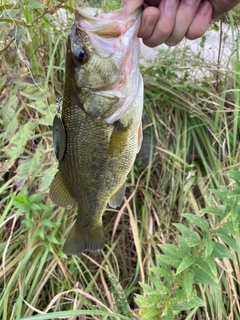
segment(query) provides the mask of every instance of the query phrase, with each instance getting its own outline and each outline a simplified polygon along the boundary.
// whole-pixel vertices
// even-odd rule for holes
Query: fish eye
[[[81,64],[83,64],[87,62],[89,57],[88,51],[87,49],[82,47],[79,47],[75,49],[73,53],[75,59]]]

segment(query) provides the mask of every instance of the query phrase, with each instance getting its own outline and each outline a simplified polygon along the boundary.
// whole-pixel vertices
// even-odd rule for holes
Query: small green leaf
[[[200,240],[200,237],[198,233],[194,231],[193,231],[187,227],[180,223],[174,223],[173,225],[184,235],[182,236],[196,238],[198,240]]]
[[[210,256],[213,250],[215,244],[216,243],[211,240],[212,239],[207,239],[206,242],[206,246],[205,244],[206,248],[206,251],[205,249],[206,256]]]
[[[194,268],[196,269],[193,269],[194,275],[194,283],[201,283],[209,285],[214,288],[219,288],[218,284],[206,273],[202,270],[198,268]]]
[[[192,271],[187,271],[185,272],[184,273],[183,279],[182,281],[183,287],[186,293],[187,299],[189,298],[191,294],[193,289],[192,284],[193,286],[194,274]]]
[[[176,273],[177,274],[181,273],[183,271],[189,267],[193,264],[195,263],[196,259],[194,256],[186,256],[182,261],[178,267]]]
[[[186,218],[186,219],[190,221],[194,224],[196,225],[201,229],[207,232],[209,232],[209,223],[203,220],[203,218],[199,216],[197,216],[193,214],[186,213],[181,215]]]
[[[160,311],[160,309],[156,307],[151,307],[153,308],[145,309],[141,309],[139,315],[140,313],[140,316],[144,319],[148,320],[152,320],[157,319],[156,316],[159,315]]]
[[[237,243],[235,239],[231,237],[227,234],[223,234],[225,235],[221,235],[220,237],[223,241],[225,243],[230,247],[236,251],[236,252],[240,254],[240,247]]]
[[[179,258],[174,255],[166,254],[161,254],[163,255],[158,255],[158,261],[162,261],[174,267],[175,268],[177,268],[179,265],[181,261]]]
[[[215,281],[215,276],[212,272],[210,266],[206,263],[205,259],[203,260],[198,259],[196,263],[196,265],[210,277]]]
[[[203,300],[196,296],[197,297],[195,297],[189,301],[185,301],[181,302],[178,304],[174,304],[173,309],[176,310],[188,310],[192,309],[196,307],[201,307],[205,306],[205,304]]]
[[[240,197],[240,188],[237,188],[233,190],[228,193],[228,198],[239,197]]]
[[[211,272],[215,278],[217,275],[217,270],[216,263],[212,257],[210,256],[206,257],[204,260],[208,265],[211,271]]]
[[[215,243],[215,245],[211,255],[214,258],[229,258],[234,260],[234,258],[232,254],[227,247],[219,243]]]
[[[199,246],[202,242],[202,240],[200,239],[198,239],[190,237],[185,237],[185,239],[187,242],[190,248],[191,246],[191,248],[194,247]]]
[[[221,210],[217,207],[208,207],[199,211],[202,213],[213,214],[213,215],[220,216],[220,217],[224,215],[222,211],[223,210]]]
[[[179,247],[172,244],[163,244],[161,245],[160,246],[161,250],[166,254],[168,253],[173,254],[182,259],[185,255],[184,253]]]

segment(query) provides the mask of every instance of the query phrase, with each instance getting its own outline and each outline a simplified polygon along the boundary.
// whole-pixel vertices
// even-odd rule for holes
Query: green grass
[[[183,243],[181,234],[176,227],[176,223],[181,223],[193,231],[197,231],[204,239],[204,232],[181,215],[186,211],[202,218],[214,228],[218,219],[212,214],[204,214],[200,211],[208,206],[211,199],[210,189],[221,190],[221,185],[230,190],[235,186],[227,173],[231,170],[238,170],[240,161],[239,136],[239,43],[235,44],[234,53],[231,57],[232,68],[205,62],[198,55],[194,56],[188,49],[160,50],[158,58],[152,67],[141,66],[145,84],[144,119],[144,138],[146,142],[144,159],[138,158],[129,176],[126,197],[120,210],[107,209],[103,218],[107,241],[107,245],[103,252],[84,254],[79,257],[66,258],[61,249],[76,216],[76,210],[67,211],[53,205],[49,198],[48,189],[57,167],[52,145],[51,126],[55,111],[55,98],[62,96],[66,50],[66,41],[73,19],[74,1],[58,2],[57,7],[55,1],[17,1],[13,7],[11,1],[0,3],[1,16],[0,23],[0,101],[1,105],[0,114],[0,250],[1,254],[0,281],[0,318],[4,320],[27,319],[131,319],[140,318],[136,294],[143,298],[147,295],[147,285],[154,289],[153,269],[167,287],[168,279],[161,276],[162,261],[158,257],[163,254],[161,245],[170,244],[178,245]],[[219,288],[198,282],[193,287],[194,293],[205,302],[205,307],[197,307],[177,313],[173,319],[239,319],[240,265],[239,254],[230,246],[230,251],[234,258],[217,258],[215,268]],[[103,6],[106,11],[119,7],[119,2],[104,1]],[[60,7],[65,7],[66,22],[60,13]],[[240,243],[239,230],[234,237],[239,248]],[[232,28],[236,28],[234,18],[228,15]],[[221,237],[217,234],[213,241],[222,243]],[[182,282],[181,276],[174,278],[177,284]],[[175,268],[165,266],[172,274]],[[221,198],[215,202],[221,207]],[[44,7],[50,9],[44,14]],[[164,304],[158,306],[160,311]]]

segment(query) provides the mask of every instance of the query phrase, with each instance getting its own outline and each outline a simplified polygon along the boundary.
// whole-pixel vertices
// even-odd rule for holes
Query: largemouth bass
[[[56,119],[53,128],[55,153],[59,161],[59,168],[50,187],[50,196],[53,202],[61,207],[68,208],[78,205],[78,213],[76,222],[63,247],[63,252],[69,255],[78,255],[85,250],[96,251],[102,250],[105,244],[105,239],[102,221],[102,216],[108,203],[113,209],[120,206],[124,198],[126,178],[134,162],[141,145],[142,137],[142,130],[141,123],[143,104],[143,82],[138,65],[139,43],[137,36],[140,23],[142,9],[138,8],[131,16],[123,18],[123,10],[102,14],[97,17],[90,16],[80,9],[76,9],[76,19],[68,39],[65,73],[65,84],[61,119]]]

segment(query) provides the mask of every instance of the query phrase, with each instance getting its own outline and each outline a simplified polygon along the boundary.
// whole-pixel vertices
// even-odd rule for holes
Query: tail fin
[[[103,249],[105,245],[105,237],[103,227],[102,225],[98,225],[97,227],[93,228],[81,228],[75,224],[68,237],[63,247],[63,252],[68,255],[80,255],[84,250],[94,252],[99,251]]]

